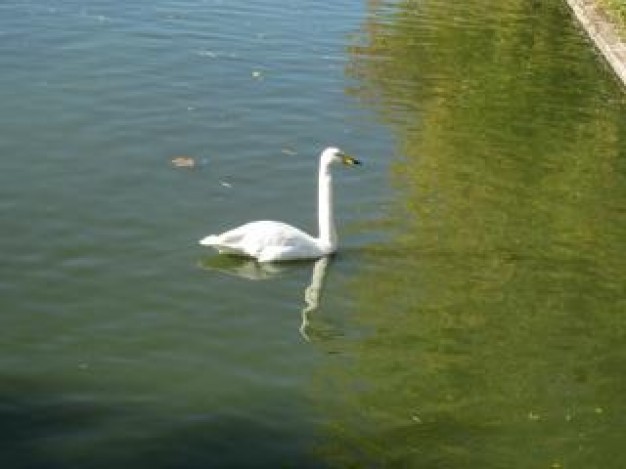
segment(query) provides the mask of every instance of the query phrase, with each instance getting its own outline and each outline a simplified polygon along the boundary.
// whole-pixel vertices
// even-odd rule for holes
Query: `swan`
[[[217,235],[209,235],[199,241],[201,245],[213,247],[220,253],[251,257],[260,262],[270,262],[309,259],[314,259],[331,254],[336,251],[338,243],[333,214],[333,203],[331,165],[335,163],[341,163],[349,166],[361,164],[360,161],[334,147],[328,147],[320,154],[318,188],[318,210],[319,232],[318,237],[314,237],[295,227],[281,222],[273,221],[254,221]]]

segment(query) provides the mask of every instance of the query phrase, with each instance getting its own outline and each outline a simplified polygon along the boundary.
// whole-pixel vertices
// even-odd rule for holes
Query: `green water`
[[[327,430],[335,439],[324,448],[338,466],[447,467],[462,468],[623,467],[624,463],[626,325],[624,276],[626,231],[624,215],[626,134],[625,93],[558,2],[509,2],[405,2],[393,8],[374,4],[351,55],[349,74],[359,79],[352,92],[375,110],[395,134],[399,148],[391,169],[398,196],[393,210],[386,213],[391,241],[366,247],[360,272],[346,284],[356,295],[352,322],[364,335],[346,345],[345,356],[317,376],[335,389],[325,408],[332,415]]]
[[[314,1],[275,2],[98,2],[86,7],[78,2],[41,0],[0,5],[0,220],[0,466],[13,468],[400,467],[433,468],[622,468],[626,412],[625,221],[626,95],[561,2],[479,2],[339,2],[323,7]],[[315,231],[315,154],[326,144],[338,145],[363,159],[364,167],[335,175],[341,251],[333,259],[273,266],[220,257],[195,243],[203,235],[256,218],[280,219]],[[190,154],[202,164],[195,171],[171,167],[170,158]]]

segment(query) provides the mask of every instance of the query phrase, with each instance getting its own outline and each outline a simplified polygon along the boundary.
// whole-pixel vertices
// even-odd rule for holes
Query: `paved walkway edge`
[[[621,80],[623,85],[626,86],[626,43],[623,42],[615,28],[607,19],[605,15],[597,8],[593,0],[566,0],[580,23]]]

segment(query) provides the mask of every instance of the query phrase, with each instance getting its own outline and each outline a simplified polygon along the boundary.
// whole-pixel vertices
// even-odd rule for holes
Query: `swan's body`
[[[327,148],[320,156],[318,187],[318,210],[319,232],[318,237],[314,237],[297,228],[281,222],[271,221],[257,221],[248,223],[218,235],[210,235],[200,240],[200,244],[214,247],[221,253],[245,256],[256,258],[260,262],[283,261],[301,259],[314,259],[336,252],[338,242],[333,214],[332,179],[330,167],[333,163],[339,162],[349,165],[360,164],[357,160],[346,155],[336,148]]]
[[[270,221],[256,221],[248,223],[219,235],[210,235],[201,240],[201,244],[214,247],[221,253],[253,257],[261,261],[285,260],[315,258],[328,254],[337,246],[330,245],[322,246],[317,239],[298,229],[282,222]]]

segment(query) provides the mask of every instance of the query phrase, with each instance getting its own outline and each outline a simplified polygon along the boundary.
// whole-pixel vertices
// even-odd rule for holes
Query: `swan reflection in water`
[[[305,340],[310,341],[307,331],[309,324],[309,320],[308,315],[318,308],[329,259],[330,259],[328,255],[317,260],[314,265],[310,284],[305,290],[304,297],[306,305],[302,310],[302,320],[300,328],[300,333]]]
[[[213,256],[199,261],[199,266],[204,269],[216,271],[250,280],[265,280],[278,277],[295,264],[260,263],[253,259],[225,256]],[[316,260],[313,266],[310,284],[305,288],[304,295],[305,305],[301,312],[302,321],[299,329],[301,336],[307,341],[311,341],[307,331],[309,324],[309,315],[318,308],[328,265],[330,261],[330,256],[325,256]],[[297,262],[296,265],[302,265],[302,262]]]
[[[234,256],[211,256],[200,260],[198,264],[202,269],[215,271],[249,280],[265,280],[277,277],[285,271],[285,267],[289,264],[264,263],[260,263],[251,258],[247,258]]]

